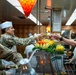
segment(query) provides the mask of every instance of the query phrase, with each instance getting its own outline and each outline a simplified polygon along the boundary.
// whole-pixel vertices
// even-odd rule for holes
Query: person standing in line
[[[76,46],[76,41],[75,41],[72,39],[68,39],[64,37],[60,36],[62,35],[55,34],[51,34],[49,37],[49,38],[59,40],[57,41],[61,41],[66,42],[64,43],[72,46]]]
[[[73,56],[70,60],[70,64],[72,62],[76,62],[76,41],[72,39],[68,39],[64,37],[60,36],[62,35],[55,34],[51,34],[49,37],[49,38],[58,40],[59,41],[65,42],[64,43],[72,46],[75,47],[74,52],[73,50],[74,55]]]

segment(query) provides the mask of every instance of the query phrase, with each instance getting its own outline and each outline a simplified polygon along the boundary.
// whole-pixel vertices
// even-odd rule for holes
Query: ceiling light
[[[66,10],[63,10],[63,16],[66,17]]]
[[[49,9],[50,9],[52,5],[52,1],[50,0],[46,0],[46,7],[44,8]]]
[[[36,0],[18,0],[20,3],[23,9],[25,15],[27,18],[30,14],[32,10],[36,3]]]
[[[67,22],[66,25],[70,25],[75,21],[76,17],[75,18],[76,14],[76,8],[73,13]]]

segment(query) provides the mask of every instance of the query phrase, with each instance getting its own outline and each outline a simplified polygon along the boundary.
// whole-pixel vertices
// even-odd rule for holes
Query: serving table
[[[33,74],[35,73],[32,74],[28,73],[26,74],[25,71],[25,70],[20,72],[19,74],[16,69],[16,74],[14,75],[63,75],[67,75],[66,72],[64,65],[64,64],[63,60],[64,62],[63,55],[61,54],[50,54],[50,53],[43,50],[36,50],[32,52],[31,52],[28,54],[30,58],[27,58],[31,61],[29,62],[31,66],[35,71],[37,73]],[[60,73],[65,73],[63,74]]]

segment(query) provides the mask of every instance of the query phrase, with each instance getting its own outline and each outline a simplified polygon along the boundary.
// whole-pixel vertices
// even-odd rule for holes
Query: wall
[[[62,30],[70,30],[74,32],[76,32],[76,26],[62,26]]]

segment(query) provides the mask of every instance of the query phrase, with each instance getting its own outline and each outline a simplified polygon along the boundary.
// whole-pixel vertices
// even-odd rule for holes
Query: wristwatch
[[[63,41],[63,37],[62,37],[58,40]]]

